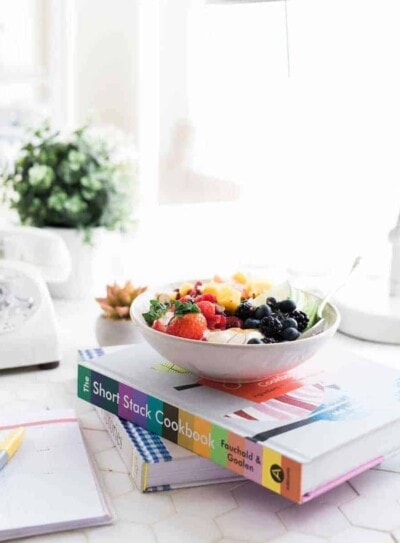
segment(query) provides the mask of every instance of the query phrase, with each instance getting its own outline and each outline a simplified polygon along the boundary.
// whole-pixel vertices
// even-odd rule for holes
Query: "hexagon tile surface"
[[[276,515],[268,512],[260,508],[255,505],[254,508],[241,507],[219,516],[215,520],[223,535],[240,541],[261,542],[268,541],[277,536],[285,533],[285,528]]]
[[[400,543],[400,455],[389,460],[307,504],[296,505],[254,483],[247,481],[176,490],[168,492],[144,495],[136,490],[120,457],[93,408],[88,404],[75,398],[76,374],[75,352],[78,347],[94,345],[94,322],[98,312],[96,306],[91,317],[90,304],[63,303],[60,308],[62,337],[65,355],[59,368],[48,372],[28,371],[8,372],[0,377],[0,408],[2,412],[65,407],[76,409],[90,450],[97,466],[104,488],[116,517],[114,525],[19,540],[23,543],[245,543],[249,542],[274,543]]]
[[[329,539],[329,543],[393,543],[393,539],[392,539],[390,534],[356,527],[352,527]]]
[[[372,497],[366,498],[361,496],[341,506],[342,511],[352,525],[369,529],[385,531],[393,531],[400,526],[400,505],[395,501],[388,499],[376,497]]]
[[[358,494],[364,497],[374,497],[379,496],[380,499],[391,499],[395,500],[400,499],[400,473],[396,473],[380,470],[370,470],[363,473],[352,479],[351,484]]]
[[[328,538],[337,534],[349,527],[350,523],[338,508],[337,506],[328,503],[310,502],[300,506],[295,505],[278,513],[279,516],[288,530],[293,530],[316,536]]]

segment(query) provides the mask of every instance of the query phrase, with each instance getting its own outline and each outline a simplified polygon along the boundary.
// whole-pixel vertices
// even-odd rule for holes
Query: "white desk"
[[[133,487],[123,463],[92,407],[76,397],[76,351],[78,347],[95,345],[94,324],[98,309],[95,303],[56,302],[56,307],[61,328],[64,353],[62,363],[57,370],[39,371],[33,369],[3,372],[0,376],[0,409],[5,410],[44,408],[73,407],[78,412],[81,423],[117,515],[117,521],[113,526],[39,537],[27,540],[33,543],[198,543],[214,542],[233,543],[252,541],[282,543],[322,543],[328,541],[332,543],[387,543],[400,542],[400,459],[364,473],[327,494],[303,506],[293,504],[251,482],[234,483],[145,495],[141,494]],[[400,367],[400,347],[379,345],[355,340],[339,334],[332,340],[366,357]]]

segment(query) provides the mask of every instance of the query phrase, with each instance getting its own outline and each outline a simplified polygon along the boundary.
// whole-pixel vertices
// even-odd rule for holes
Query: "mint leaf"
[[[169,303],[162,303],[157,300],[153,299],[154,300],[150,300],[150,309],[147,313],[143,313],[142,315],[148,325],[152,326],[155,320],[157,320],[166,314],[171,304]]]
[[[179,300],[175,302],[175,316],[182,316],[189,313],[200,313],[200,309],[197,305],[190,301],[186,302],[180,302]]]

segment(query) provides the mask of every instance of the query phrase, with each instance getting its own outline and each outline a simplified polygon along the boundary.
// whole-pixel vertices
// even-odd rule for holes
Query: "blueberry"
[[[266,300],[266,302],[273,311],[277,308],[277,304],[278,304],[277,300],[273,297],[268,297]]]
[[[292,328],[298,328],[298,324],[296,320],[293,318],[286,318],[282,323],[283,329],[291,327]]]
[[[249,318],[245,320],[244,325],[243,327],[246,329],[258,329],[260,324],[260,320],[255,319],[251,318]]]
[[[300,335],[300,333],[297,329],[292,327],[288,327],[288,328],[283,329],[281,333],[281,338],[286,341],[293,341],[297,339]]]
[[[249,344],[262,344],[263,342],[258,338],[252,338],[246,343]]]
[[[262,340],[263,343],[266,344],[272,344],[277,342],[278,341],[274,338],[270,337],[264,337]]]
[[[262,305],[260,305],[256,310],[254,314],[254,318],[260,320],[263,318],[272,314],[271,308],[268,305],[264,304]]]
[[[278,307],[281,312],[284,313],[289,313],[293,312],[296,308],[296,305],[294,301],[290,299],[286,299],[288,300],[284,300],[278,303]]]

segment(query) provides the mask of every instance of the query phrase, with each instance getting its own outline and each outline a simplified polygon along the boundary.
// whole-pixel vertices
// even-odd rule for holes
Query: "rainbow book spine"
[[[94,370],[81,363],[78,367],[78,397],[115,415],[132,422],[197,454],[208,459],[293,501],[302,503],[301,484],[302,465],[259,443],[230,431],[219,425],[179,408],[160,399]]]

